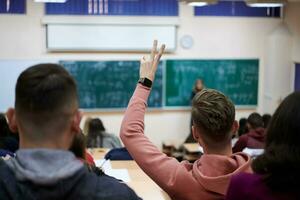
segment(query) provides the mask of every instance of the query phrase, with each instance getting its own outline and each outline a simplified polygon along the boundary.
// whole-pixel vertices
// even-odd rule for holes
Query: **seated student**
[[[147,105],[147,101],[151,90],[151,84],[154,79],[157,66],[164,49],[163,45],[158,54],[156,52],[157,41],[156,40],[150,57],[141,59],[140,76],[141,78],[130,101],[122,123],[120,134],[123,142],[131,155],[140,167],[164,190],[169,194],[172,199],[177,200],[221,199],[225,196],[230,179],[234,174],[250,171],[250,157],[244,153],[232,154],[231,139],[232,133],[236,131],[238,126],[235,120],[235,110],[234,106],[230,100],[218,91],[212,90],[203,90],[194,97],[192,108],[193,126],[193,133],[195,140],[204,148],[204,155],[193,164],[186,161],[180,163],[174,158],[168,157],[164,154],[154,145],[149,140],[144,134],[144,118]]]
[[[286,98],[277,109],[271,120],[268,128],[265,149],[264,153],[253,161],[252,166],[254,174],[250,174],[242,173],[233,177],[230,184],[226,199],[229,200],[286,200],[300,200],[300,194],[299,188],[300,172],[300,128],[299,124],[300,118],[300,92],[295,92]]]
[[[77,159],[74,154],[68,151],[74,137],[80,130],[79,126],[81,117],[78,107],[77,90],[75,81],[64,68],[56,64],[40,64],[29,68],[22,72],[17,81],[16,90],[15,109],[10,108],[7,113],[10,129],[14,130],[18,130],[20,137],[20,148],[16,153],[16,158],[5,161],[0,161],[0,194],[1,200],[12,199],[20,199],[24,200],[39,199],[108,199],[120,199],[124,200],[138,199],[135,193],[126,185],[111,177],[105,176],[98,176],[94,173],[90,173],[84,166],[82,162]]]
[[[75,156],[84,162],[88,163],[87,164],[92,166],[95,165],[94,159],[93,158],[91,154],[87,151],[86,146],[86,138],[82,132],[79,133],[75,135],[71,146],[69,149]]]
[[[267,128],[270,121],[272,117],[270,114],[264,114],[262,117],[264,124],[264,128]]]
[[[2,113],[0,113],[0,149],[4,151],[2,152],[11,152],[8,154],[13,154],[19,147],[18,135],[16,132],[15,134],[10,131],[9,128],[6,118],[6,116]]]
[[[83,130],[82,131],[85,136],[87,135],[89,128],[89,124],[92,119],[93,118],[87,117],[84,122]]]
[[[102,122],[99,118],[94,118],[96,119],[91,119],[89,122],[87,138],[87,147],[90,148],[106,148],[110,149],[117,148],[123,147],[122,146],[118,137],[112,134],[110,134],[105,132],[106,130]]]
[[[247,122],[247,128],[249,132],[241,136],[238,140],[233,148],[233,152],[239,152],[244,151],[242,150],[246,148],[257,149],[262,149],[264,148],[265,140],[265,135],[266,137],[263,120],[260,114],[256,113],[253,113],[248,117]]]
[[[247,127],[246,123],[247,125],[247,119],[245,118],[241,118],[239,121],[238,138],[239,137],[247,133],[248,132]]]
[[[104,175],[104,173],[100,168],[96,167],[94,160],[91,154],[87,151],[86,146],[86,139],[85,135],[81,132],[78,134],[76,134],[74,138],[71,146],[69,149],[76,157],[78,159],[82,161],[89,171],[94,173],[100,176],[103,175]]]

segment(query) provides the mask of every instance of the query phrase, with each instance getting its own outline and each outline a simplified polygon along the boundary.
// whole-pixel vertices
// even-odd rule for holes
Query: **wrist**
[[[153,83],[149,78],[143,77],[139,79],[138,83],[139,83],[144,86],[148,88],[151,88],[152,87],[152,83]]]

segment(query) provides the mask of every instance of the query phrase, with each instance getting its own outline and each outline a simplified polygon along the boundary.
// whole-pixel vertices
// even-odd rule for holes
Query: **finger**
[[[155,62],[158,63],[160,59],[164,52],[165,48],[165,44],[163,44],[160,49],[158,54],[157,54],[155,58]]]
[[[152,50],[151,49],[151,54],[150,59],[153,61],[155,57],[157,50],[157,45],[158,41],[156,40],[154,40]]]
[[[145,62],[146,59],[145,56],[143,56],[140,61],[141,63]]]

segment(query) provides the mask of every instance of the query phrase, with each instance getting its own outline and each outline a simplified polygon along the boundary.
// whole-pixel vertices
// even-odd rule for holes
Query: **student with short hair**
[[[239,121],[238,138],[239,137],[247,133],[248,131],[246,124],[247,124],[247,119],[245,118],[241,118]]]
[[[87,142],[87,147],[90,148],[106,148],[111,149],[118,148],[122,147],[122,146],[118,137],[112,134],[107,133],[105,128],[101,119],[97,118],[93,119],[92,119],[87,123],[89,123],[88,127]]]
[[[250,174],[242,173],[233,177],[227,194],[227,200],[290,200],[299,200],[300,198],[299,184],[300,176],[300,128],[300,92],[295,92],[284,99],[275,112],[268,127],[264,153],[255,159],[252,164],[254,174]]]
[[[260,114],[257,113],[253,113],[248,117],[246,125],[249,132],[241,136],[236,143],[233,148],[233,152],[239,152],[244,151],[242,150],[246,148],[255,149],[263,149],[264,147],[266,134],[265,132],[263,120]]]
[[[68,150],[72,143],[74,136],[80,132],[79,126],[81,118],[81,114],[78,108],[78,98],[76,84],[74,79],[70,75],[62,66],[55,64],[40,64],[31,67],[22,72],[17,81],[16,88],[15,109],[11,108],[7,113],[10,129],[15,131],[18,130],[20,138],[20,148],[16,153],[16,158],[5,161],[0,161],[0,194],[1,200],[12,199],[16,200],[47,199],[58,199],[71,200],[78,199],[125,200],[138,199],[135,193],[126,185],[111,177],[105,176],[100,177],[93,173],[90,173],[78,159]]]
[[[272,117],[270,114],[264,114],[262,117],[264,124],[264,128],[267,128],[270,121]]]
[[[164,154],[154,145],[149,140],[144,134],[144,118],[147,105],[147,101],[150,94],[152,83],[154,79],[157,66],[164,50],[164,45],[157,53],[157,41],[155,41],[149,58],[142,57],[140,69],[140,80],[130,101],[122,123],[120,134],[122,140],[131,155],[137,163],[145,172],[149,176],[164,190],[175,200],[223,199],[226,193],[229,182],[232,175],[242,172],[250,172],[250,160],[249,156],[243,153],[232,154],[231,142],[232,134],[237,130],[238,126],[235,120],[235,108],[232,102],[220,92],[213,90],[203,90],[194,97],[192,108],[193,126],[193,135],[195,139],[204,148],[204,155],[193,164],[186,161],[180,163],[174,158],[168,157]]]

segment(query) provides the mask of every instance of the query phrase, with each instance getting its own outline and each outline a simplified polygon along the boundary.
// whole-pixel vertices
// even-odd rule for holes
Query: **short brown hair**
[[[197,93],[193,99],[192,106],[192,117],[194,126],[200,129],[203,134],[203,139],[209,143],[214,142],[218,143],[223,142],[231,137],[230,131],[235,120],[235,109],[234,105],[230,99],[220,92],[215,90],[209,89],[203,89],[201,92]]]
[[[75,108],[76,110],[78,106],[76,83],[69,73],[61,66],[57,64],[40,64],[31,67],[22,72],[17,81],[16,88],[15,108],[18,119],[22,126],[27,131],[25,136],[33,140],[38,139],[42,140],[48,138],[49,134],[57,133],[58,135],[68,124],[68,120],[70,120]]]

